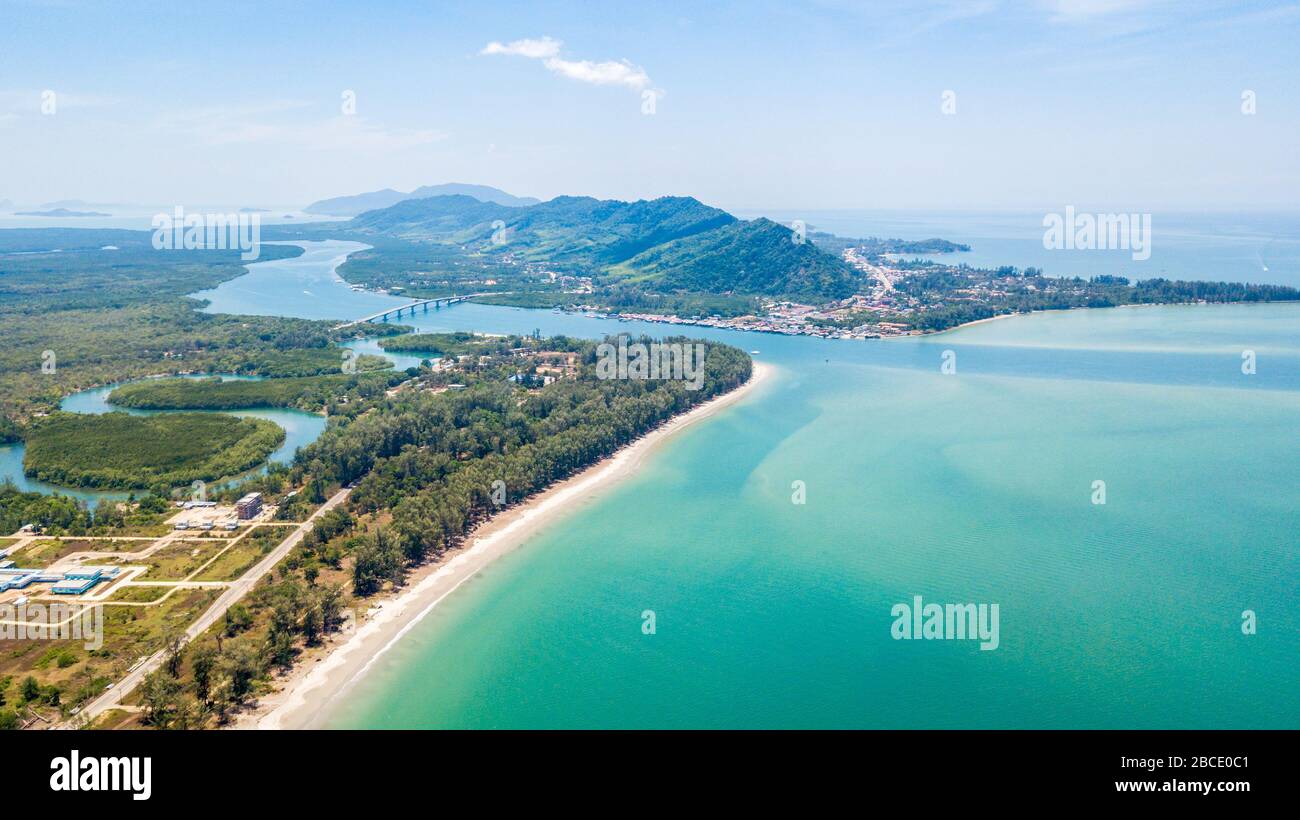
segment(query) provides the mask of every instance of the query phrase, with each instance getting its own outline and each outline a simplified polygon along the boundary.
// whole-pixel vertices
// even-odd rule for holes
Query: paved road
[[[221,619],[229,608],[241,598],[300,542],[318,517],[342,503],[351,491],[345,487],[329,499],[278,546],[228,588],[207,611],[186,629],[183,640],[187,643],[202,634]],[[92,721],[105,711],[113,708],[139,685],[148,674],[160,667],[165,659],[165,650],[159,650],[144,663],[129,673],[113,687],[86,705],[77,716],[78,720]]]

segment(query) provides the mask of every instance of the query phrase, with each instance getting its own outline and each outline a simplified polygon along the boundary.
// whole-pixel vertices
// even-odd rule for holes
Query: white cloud
[[[496,41],[490,42],[480,53],[484,55],[508,55],[539,59],[557,56],[562,43],[548,36],[544,36],[538,39],[524,39],[516,40],[506,44]]]
[[[554,57],[543,62],[547,69],[562,76],[585,82],[602,85],[625,85],[637,90],[649,87],[651,80],[646,72],[627,61],[612,61],[594,62],[585,60],[579,61],[569,61]]]
[[[652,81],[644,69],[626,60],[593,61],[587,60],[567,60],[558,56],[563,42],[547,36],[535,39],[521,39],[504,44],[498,41],[489,42],[479,53],[483,55],[509,55],[541,60],[544,67],[553,73],[573,80],[599,85],[620,85],[636,90],[648,88]]]

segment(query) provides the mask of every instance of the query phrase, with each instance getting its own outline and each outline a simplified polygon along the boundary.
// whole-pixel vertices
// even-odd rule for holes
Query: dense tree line
[[[1158,278],[1133,282],[1123,276],[1103,275],[1086,279],[1045,277],[1038,269],[1005,267],[990,271],[961,266],[941,267],[931,266],[909,275],[896,284],[897,290],[921,301],[924,307],[909,315],[889,318],[926,331],[944,330],[961,324],[1002,314],[1087,307],[1098,308],[1143,304],[1263,302],[1300,300],[1300,290],[1285,286],[1243,283],[1166,280]],[[976,285],[993,286],[997,293],[975,298],[965,291]]]
[[[154,379],[127,384],[113,390],[108,399],[114,405],[133,408],[163,410],[228,410],[264,407],[287,407],[317,412],[339,398],[372,398],[383,394],[384,390],[410,377],[405,371],[380,370],[376,372],[251,380],[222,380],[218,377],[203,379]]]
[[[246,601],[230,607],[220,628],[189,646],[183,644],[178,633],[168,639],[163,666],[146,677],[140,688],[140,701],[145,725],[163,729],[201,728],[212,723],[225,724],[233,711],[246,703],[272,669],[290,669],[302,645],[316,646],[325,634],[336,631],[343,620],[344,593],[338,585],[320,585],[294,577],[259,586]]]
[[[284,430],[271,421],[211,413],[180,413],[145,416],[110,413],[96,415],[59,412],[34,422],[28,431],[24,465],[26,473],[43,481],[69,486],[132,489],[188,485],[197,480],[208,481],[238,474],[261,464],[286,439]]]
[[[299,453],[296,469],[335,484],[357,483],[350,502],[355,512],[391,511],[392,523],[386,529],[354,537],[346,543],[346,551],[355,554],[354,584],[358,594],[367,594],[400,579],[404,568],[442,553],[485,517],[589,466],[672,417],[747,380],[753,363],[740,349],[706,342],[703,388],[690,391],[682,381],[595,378],[596,342],[579,342],[580,378],[558,381],[534,392],[494,381],[473,383],[466,390],[434,394],[416,392],[395,398],[345,424],[336,425]],[[320,522],[318,541],[328,541],[335,525]]]
[[[145,495],[138,499],[133,496],[122,502],[102,501],[93,508],[68,496],[21,491],[10,481],[0,482],[0,536],[15,532],[24,525],[31,524],[52,535],[95,535],[110,534],[157,522],[170,512],[169,500],[157,495]]]
[[[398,335],[380,340],[379,344],[385,351],[422,353],[437,357],[469,355],[492,355],[524,346],[527,340],[519,336],[485,336],[463,331],[440,333],[418,333]]]
[[[233,362],[228,372],[244,375],[260,376],[273,379],[339,374],[345,361],[345,350],[331,343],[327,333],[321,333],[318,338],[310,340],[320,345],[267,351],[257,358]],[[357,371],[381,370],[391,367],[391,363],[382,357],[363,354],[350,360]]]

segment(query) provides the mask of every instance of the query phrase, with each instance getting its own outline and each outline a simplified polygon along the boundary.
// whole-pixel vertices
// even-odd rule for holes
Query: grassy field
[[[112,602],[143,603],[149,603],[159,600],[173,589],[169,587],[153,586],[128,586],[117,590],[107,599]]]
[[[203,570],[194,580],[205,581],[232,581],[240,577],[258,561],[292,532],[291,528],[277,527],[260,527],[225,553],[212,564]]]
[[[33,424],[28,436],[24,466],[28,475],[60,485],[128,489],[185,486],[196,480],[210,481],[240,473],[261,464],[284,441],[285,433],[278,425],[266,420],[207,413],[181,413],[145,417],[116,413],[93,415],[57,413]]]
[[[110,709],[103,713],[91,728],[105,730],[124,728],[138,719],[138,714],[122,709]]]
[[[225,541],[213,540],[207,543],[196,541],[179,541],[172,543],[150,556],[146,561],[150,569],[138,580],[165,580],[176,581],[185,579],[225,547]]]
[[[8,560],[13,560],[18,567],[37,569],[43,569],[56,561],[73,553],[84,551],[130,551],[138,549],[148,542],[124,542],[114,543],[101,541],[53,539],[35,541],[24,548],[10,555]]]
[[[108,606],[104,608],[103,646],[95,650],[86,649],[84,640],[0,640],[0,692],[6,703],[3,709],[14,709],[24,716],[38,713],[53,721],[67,714],[71,708],[101,693],[107,684],[121,678],[132,664],[162,648],[168,635],[181,632],[219,596],[220,590],[180,590],[158,606],[142,607]],[[22,681],[30,675],[42,688],[41,697],[25,703],[20,688]],[[152,595],[152,588],[137,588]]]

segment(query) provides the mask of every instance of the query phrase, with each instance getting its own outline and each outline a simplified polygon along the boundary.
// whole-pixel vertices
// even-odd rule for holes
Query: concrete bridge
[[[387,321],[391,317],[400,319],[405,311],[413,318],[417,308],[421,308],[423,312],[427,313],[430,305],[437,309],[444,305],[450,305],[481,296],[496,295],[505,295],[509,292],[482,292],[470,294],[413,301],[411,303],[391,308],[336,326],[335,330],[343,329],[371,321]]]

